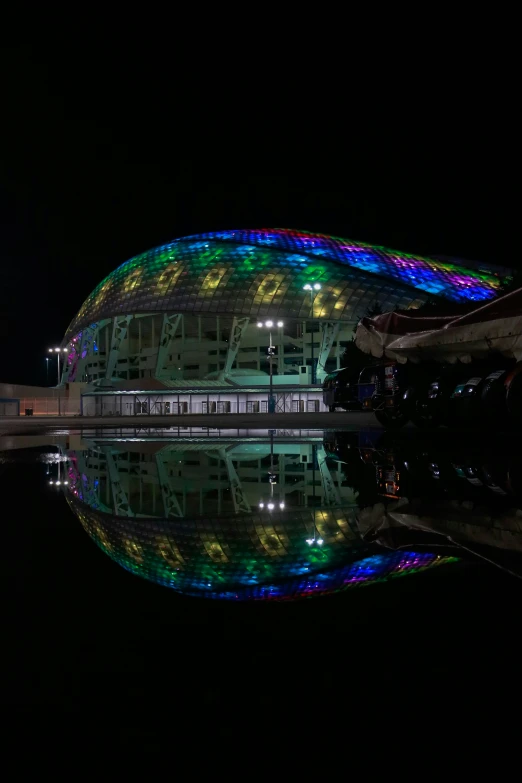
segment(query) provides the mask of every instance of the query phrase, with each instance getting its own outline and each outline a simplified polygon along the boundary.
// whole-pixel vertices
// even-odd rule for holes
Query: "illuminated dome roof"
[[[234,600],[285,600],[328,593],[418,571],[457,559],[424,552],[387,551],[363,541],[350,524],[353,508],[315,509],[315,523],[323,544],[310,546],[308,542],[314,512],[311,508],[293,509],[291,514],[251,514],[209,519],[169,519],[114,516],[89,506],[70,493],[66,497],[71,508],[88,534],[106,554],[127,570],[139,576],[187,595]]]
[[[322,287],[315,298],[313,318],[356,321],[372,303],[378,302],[383,309],[419,307],[429,295],[438,295],[451,300],[486,300],[494,296],[503,279],[503,273],[488,266],[469,268],[462,264],[404,253],[345,239],[284,229],[263,229],[216,232],[178,239],[128,260],[107,276],[87,298],[68,328],[66,339],[72,338],[84,327],[101,319],[123,314],[154,312],[185,312],[199,315],[214,314],[260,317],[310,318],[310,301],[303,291],[303,284],[320,281]]]

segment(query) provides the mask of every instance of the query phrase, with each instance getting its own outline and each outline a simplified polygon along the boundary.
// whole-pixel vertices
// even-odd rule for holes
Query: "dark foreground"
[[[254,720],[262,707],[274,715],[296,706],[303,714],[318,707],[337,714],[342,705],[349,705],[348,726],[363,711],[387,703],[423,703],[424,699],[458,701],[469,686],[476,692],[515,690],[519,679],[519,633],[522,580],[484,561],[461,562],[404,578],[372,584],[348,592],[279,603],[210,601],[184,596],[140,578],[119,567],[90,540],[60,493],[49,489],[41,464],[0,462],[6,562],[8,572],[7,617],[4,637],[9,659],[4,699],[10,714],[38,719],[40,732],[78,741],[95,721],[97,731],[113,731],[114,738],[149,742],[174,730],[181,719],[196,727],[202,720],[213,731],[234,737],[238,721]],[[347,420],[347,414],[325,414],[319,417],[322,425],[328,418]]]

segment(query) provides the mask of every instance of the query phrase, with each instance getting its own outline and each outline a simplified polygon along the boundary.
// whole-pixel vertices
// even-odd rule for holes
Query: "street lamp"
[[[310,317],[312,322],[311,329],[311,353],[312,375],[312,379],[311,377],[312,384],[315,383],[314,348],[313,320],[313,313],[314,299],[321,287],[320,283],[314,283],[313,285],[309,284],[305,284],[302,289],[310,292],[311,300],[310,313]]]
[[[49,348],[48,351],[50,354],[56,353],[57,359],[57,376],[58,380],[57,384],[59,387],[61,378],[60,373],[60,352],[62,351],[66,353],[67,352],[67,348],[62,349],[58,347],[53,348]]]
[[[258,328],[269,328],[269,347],[267,352],[269,363],[269,391],[268,412],[272,413],[275,412],[275,400],[273,394],[273,372],[272,365],[275,354],[275,347],[272,343],[272,328],[274,327],[274,323],[271,319],[266,321],[257,323]],[[282,328],[285,324],[281,321],[277,321],[277,327]]]

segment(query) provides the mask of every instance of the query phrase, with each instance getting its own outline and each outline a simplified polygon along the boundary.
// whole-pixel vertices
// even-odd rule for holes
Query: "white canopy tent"
[[[452,364],[458,361],[468,363],[475,359],[483,358],[494,352],[517,361],[522,361],[522,288],[516,291],[494,300],[465,315],[441,317],[419,317],[402,315],[392,312],[372,318],[363,318],[357,328],[355,342],[362,351],[378,358],[389,358],[404,364],[408,361],[417,362],[428,359]]]

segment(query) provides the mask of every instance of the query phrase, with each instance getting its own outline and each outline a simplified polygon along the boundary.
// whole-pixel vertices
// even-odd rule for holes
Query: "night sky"
[[[327,233],[413,252],[440,254],[520,266],[511,213],[513,165],[508,106],[488,82],[470,83],[465,74],[453,76],[451,94],[435,73],[419,89],[412,83],[351,84],[337,96],[318,74],[303,72],[299,80],[283,66],[276,84],[272,70],[249,74],[249,90],[245,89],[245,76],[238,67],[180,71],[181,56],[145,49],[142,57],[121,58],[121,51],[101,46],[93,51],[27,45],[2,49],[0,65],[4,78],[0,192],[0,335],[2,342],[2,381],[44,384],[47,347],[58,344],[75,312],[98,282],[129,257],[172,239],[194,233],[246,227],[285,227]]]

